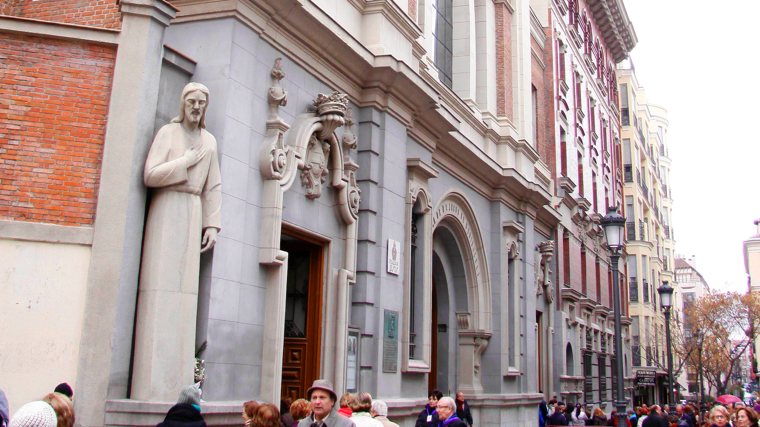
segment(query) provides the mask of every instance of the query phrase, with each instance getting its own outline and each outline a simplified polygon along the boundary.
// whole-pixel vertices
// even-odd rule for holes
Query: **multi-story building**
[[[632,48],[636,38],[619,0],[562,1],[536,6],[545,20],[536,19],[530,1],[292,0],[2,0],[0,4],[0,115],[2,191],[0,310],[6,320],[0,324],[0,380],[14,410],[65,380],[74,386],[77,421],[81,426],[156,425],[184,385],[194,381],[194,355],[203,360],[204,417],[211,426],[237,421],[241,402],[252,399],[277,403],[282,396],[301,397],[316,377],[331,380],[337,392],[364,390],[389,403],[391,419],[412,426],[431,389],[466,393],[477,424],[535,426],[536,406],[552,390],[588,390],[586,401],[609,401],[612,323],[607,256],[600,242],[599,217],[622,197],[616,151],[618,117],[614,67]],[[183,87],[192,80],[210,88],[204,125],[216,138],[221,180],[221,227],[215,247],[201,257],[198,286],[153,292],[161,283],[139,283],[148,190],[142,174],[155,133],[176,115]],[[561,215],[551,203],[556,181],[568,220],[555,232]],[[551,350],[562,363],[561,377],[552,387]],[[554,99],[554,64],[563,64]],[[565,257],[551,273],[554,253]],[[554,318],[553,302],[566,309]]]
[[[667,145],[667,112],[664,108],[648,102],[644,89],[639,83],[631,62],[627,61],[618,67],[617,73],[620,90],[622,151],[624,184],[624,214],[626,218],[629,313],[632,320],[631,328],[633,352],[632,357],[633,370],[637,379],[634,402],[648,404],[667,401],[667,370],[664,319],[658,300],[657,289],[665,282],[673,283],[673,236],[671,224],[671,191],[669,185],[670,162]]]
[[[619,96],[615,65],[625,59],[638,40],[622,2],[602,0],[553,0],[547,8],[536,12],[547,24],[548,43],[555,47],[549,66],[554,69],[552,98],[555,112],[552,129],[553,137],[549,158],[555,193],[553,204],[561,216],[561,222],[555,231],[557,292],[554,317],[553,354],[553,394],[568,403],[583,402],[601,406],[607,413],[612,409],[618,380],[615,376],[613,283],[609,252],[606,248],[600,222],[609,207],[621,205],[623,199],[621,153]],[[630,361],[629,318],[624,316],[625,377],[630,378]],[[624,267],[619,274],[621,287],[626,284]],[[627,292],[622,292],[622,307],[627,307]]]
[[[683,339],[691,339],[696,335],[689,326],[688,316],[689,310],[692,304],[710,291],[709,285],[697,269],[696,257],[692,256],[687,259],[682,256],[675,256],[675,280],[677,284],[674,299],[675,312],[683,326]],[[702,379],[703,387],[699,386],[701,368],[699,364],[701,359],[701,353],[695,358],[690,358],[685,365],[676,381],[687,388],[682,392],[685,398],[694,401],[702,401],[700,394],[703,389],[706,393],[709,388],[706,380]],[[692,359],[696,359],[697,363],[691,363]]]
[[[753,221],[757,229],[757,233],[743,242],[743,249],[745,269],[748,279],[748,292],[760,292],[760,219]],[[758,366],[760,366],[760,338],[757,338],[751,350],[752,364],[753,368],[752,375],[753,382],[757,382]]]

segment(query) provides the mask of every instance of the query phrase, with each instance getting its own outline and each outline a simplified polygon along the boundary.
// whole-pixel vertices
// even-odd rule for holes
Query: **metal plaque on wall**
[[[398,350],[398,318],[399,312],[391,310],[384,310],[384,321],[383,344],[383,372],[393,373],[397,372]]]

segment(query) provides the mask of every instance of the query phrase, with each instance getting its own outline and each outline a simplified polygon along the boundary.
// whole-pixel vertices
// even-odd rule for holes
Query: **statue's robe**
[[[132,397],[139,400],[158,401],[174,401],[182,387],[193,382],[195,335],[201,243],[203,231],[209,227],[221,229],[221,182],[216,139],[204,129],[193,138],[179,123],[171,123],[161,128],[155,138],[147,159],[144,172],[145,185],[154,189],[145,227],[140,275],[136,329],[136,341]],[[203,144],[207,152],[196,164],[188,167],[184,152],[196,144]]]

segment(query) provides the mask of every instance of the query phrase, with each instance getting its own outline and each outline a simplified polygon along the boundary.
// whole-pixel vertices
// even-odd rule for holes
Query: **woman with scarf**
[[[438,427],[439,419],[436,411],[438,402],[443,396],[441,392],[437,389],[430,392],[428,398],[428,403],[420,413],[414,427]]]

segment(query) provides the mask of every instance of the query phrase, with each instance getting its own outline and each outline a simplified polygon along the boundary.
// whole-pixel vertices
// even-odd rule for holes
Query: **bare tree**
[[[697,299],[685,312],[682,337],[673,340],[673,349],[683,361],[679,367],[679,372],[685,363],[696,366],[701,352],[701,366],[702,372],[711,389],[714,387],[719,395],[725,394],[729,387],[733,370],[760,332],[760,296],[751,293],[741,294],[733,292],[723,293],[711,292]]]

